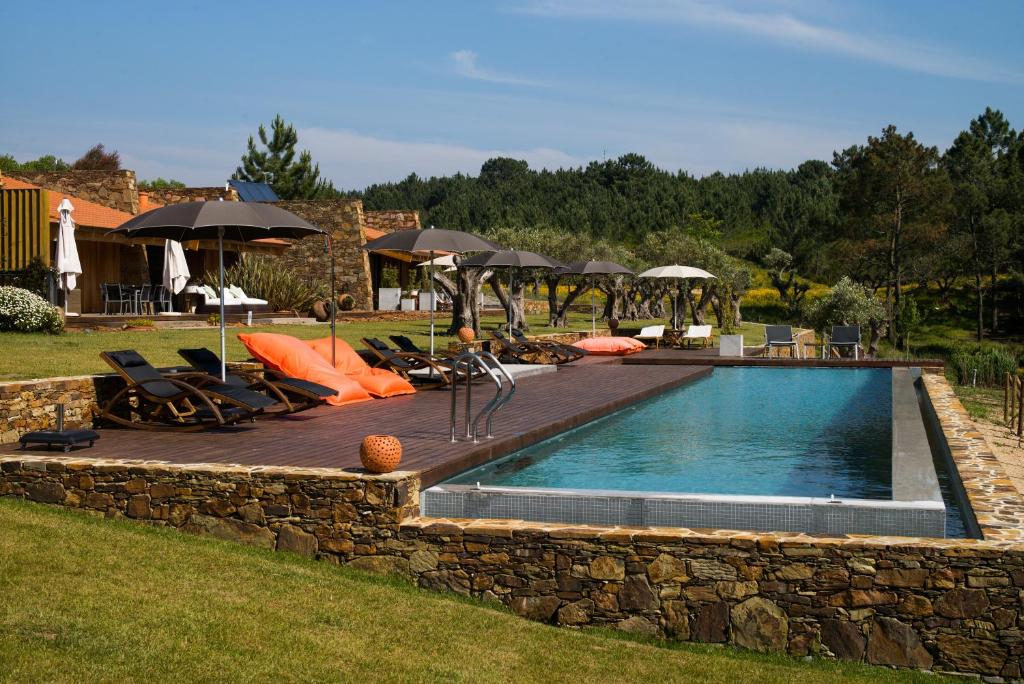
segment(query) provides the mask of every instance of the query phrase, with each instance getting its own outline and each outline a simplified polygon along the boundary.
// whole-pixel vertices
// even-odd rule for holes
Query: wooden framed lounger
[[[247,389],[216,382],[205,383],[201,388],[191,383],[202,377],[209,377],[204,373],[180,373],[175,377],[163,375],[134,350],[111,351],[99,354],[125,381],[127,385],[97,410],[99,419],[138,429],[182,431],[196,431],[236,423],[245,419],[252,419],[265,409],[273,407],[277,402],[269,397]],[[137,399],[137,406],[128,406],[127,417],[115,410],[132,399]],[[132,412],[138,414],[139,420],[131,419]]]
[[[514,340],[518,343],[524,345],[532,345],[541,349],[549,351],[561,359],[557,363],[570,363],[579,359],[589,353],[584,349],[548,340],[531,340],[520,330],[512,327],[509,332]]]
[[[226,374],[226,383],[233,386],[266,393],[277,401],[282,408],[274,411],[266,411],[264,415],[278,415],[298,412],[321,405],[329,398],[337,394],[337,390],[309,381],[288,376],[275,370],[249,371],[233,369]],[[200,378],[196,385],[200,388],[211,382],[219,383],[221,361],[217,354],[206,348],[179,349],[178,354],[194,368],[205,374],[207,378]]]

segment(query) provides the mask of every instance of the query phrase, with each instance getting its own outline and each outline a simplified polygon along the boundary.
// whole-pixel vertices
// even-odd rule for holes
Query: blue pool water
[[[460,475],[448,483],[658,492],[836,497],[891,499],[891,371],[887,369],[847,369],[718,367],[712,375]]]

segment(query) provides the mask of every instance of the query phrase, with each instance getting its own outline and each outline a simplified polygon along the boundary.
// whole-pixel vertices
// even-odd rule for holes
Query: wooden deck
[[[629,366],[589,357],[583,362],[559,368],[557,372],[521,379],[515,397],[495,416],[495,438],[475,444],[464,439],[453,445],[448,438],[451,394],[447,391],[423,391],[413,395],[340,407],[323,407],[293,416],[261,420],[256,423],[200,433],[158,433],[125,429],[104,429],[96,446],[72,452],[84,457],[152,460],[176,463],[214,463],[359,469],[359,443],[368,434],[393,434],[403,442],[404,454],[401,469],[419,471],[426,487],[461,471],[711,373],[712,367],[672,366]],[[494,395],[493,384],[474,383],[473,404],[474,412]],[[463,388],[459,390],[458,428],[463,435]],[[17,445],[0,446],[0,453],[16,451]],[[22,454],[42,451],[33,447]]]

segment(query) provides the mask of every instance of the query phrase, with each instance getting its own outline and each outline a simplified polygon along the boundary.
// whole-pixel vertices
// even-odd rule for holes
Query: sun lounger
[[[196,307],[196,313],[200,314],[219,313],[220,309],[220,300],[215,289],[207,285],[201,286],[199,294],[203,300]],[[242,301],[233,295],[229,289],[224,292],[224,304],[225,314],[237,314],[244,313],[244,309]]]
[[[511,328],[510,333],[517,343],[527,345],[531,344],[542,349],[548,350],[563,359],[560,363],[569,363],[585,356],[588,352],[581,348],[563,344],[548,340],[532,340],[526,337],[524,333],[519,329]]]
[[[854,359],[858,359],[862,350],[861,341],[861,333],[860,326],[854,325],[850,326],[833,326],[828,345],[830,354],[834,348],[841,356],[844,351],[852,350]]]
[[[490,331],[496,347],[495,354],[502,363],[520,363],[553,365],[566,362],[564,357],[529,341],[525,343],[511,340],[500,330]]]
[[[376,338],[362,338],[363,344],[373,353],[377,360],[373,367],[389,369],[423,388],[450,386],[455,376],[453,360],[430,357],[429,354],[424,354],[393,350],[384,342]],[[480,372],[475,370],[474,377]]]
[[[798,358],[799,354],[799,349],[797,341],[793,337],[792,327],[787,325],[767,325],[765,328],[766,341],[764,351],[767,356],[771,356],[771,352],[773,348],[790,348],[792,358]]]
[[[162,374],[134,350],[102,352],[101,357],[126,381],[126,387],[117,393],[98,410],[100,419],[139,429],[193,431],[231,424],[246,419],[251,419],[264,410],[276,406],[276,400],[248,389],[218,382],[216,377],[205,383],[206,373]],[[137,406],[128,405],[131,399],[137,400]],[[202,388],[193,384],[204,379]]]
[[[251,297],[244,292],[239,286],[231,285],[227,289],[228,293],[240,302],[244,311],[258,313],[268,312],[270,309],[268,300]]]
[[[712,325],[690,325],[681,339],[685,342],[688,348],[694,341],[700,341],[703,347],[709,346],[712,342]]]
[[[658,348],[665,331],[665,325],[656,325],[643,327],[640,333],[634,336],[634,339],[641,341],[650,346],[652,340],[654,348]]]
[[[226,383],[233,386],[240,387],[267,394],[277,400],[283,408],[273,413],[294,413],[318,406],[337,394],[337,390],[309,381],[291,377],[277,371],[266,369],[258,372],[233,369],[226,374]],[[199,379],[197,384],[200,388],[211,380],[219,383],[221,363],[220,358],[212,351],[206,348],[179,349],[178,354],[188,362],[190,366],[209,376],[210,380]]]

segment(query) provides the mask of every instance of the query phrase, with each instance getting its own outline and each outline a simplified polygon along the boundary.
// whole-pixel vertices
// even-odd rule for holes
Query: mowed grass
[[[472,682],[636,681],[775,682],[937,682],[934,676],[818,660],[812,662],[727,649],[629,639],[604,631],[572,631],[526,621],[505,611],[476,602],[417,589],[402,581],[375,577],[329,564],[184,534],[7,499],[0,499],[0,681],[39,682],[205,681],[230,682],[299,681]]]
[[[216,326],[198,328],[95,331],[72,331],[59,335],[0,333],[0,381],[77,375],[111,371],[98,355],[102,351],[135,349],[156,366],[176,366],[184,363],[177,353],[178,348],[205,346],[219,352],[219,332]],[[378,337],[386,341],[389,334],[406,334],[424,348],[429,347],[429,320],[424,318],[398,321],[358,321],[337,323],[337,335],[358,349],[364,346],[359,342],[362,337]],[[244,360],[250,356],[237,338],[238,333],[257,332],[271,332],[291,335],[304,339],[314,339],[329,335],[329,326],[325,324],[312,325],[232,326],[227,329],[227,359]],[[438,334],[435,339],[436,348],[442,352],[453,338],[445,334],[451,318],[441,313],[436,322]],[[529,316],[531,335],[565,331],[547,327],[547,317],[543,315]],[[591,325],[590,315],[574,312],[569,319],[569,330],[589,330]],[[762,326],[745,323],[742,330],[752,341],[763,342]],[[483,319],[483,331],[494,329],[505,321],[499,315]],[[642,325],[666,323],[661,320],[623,323],[633,329]]]

